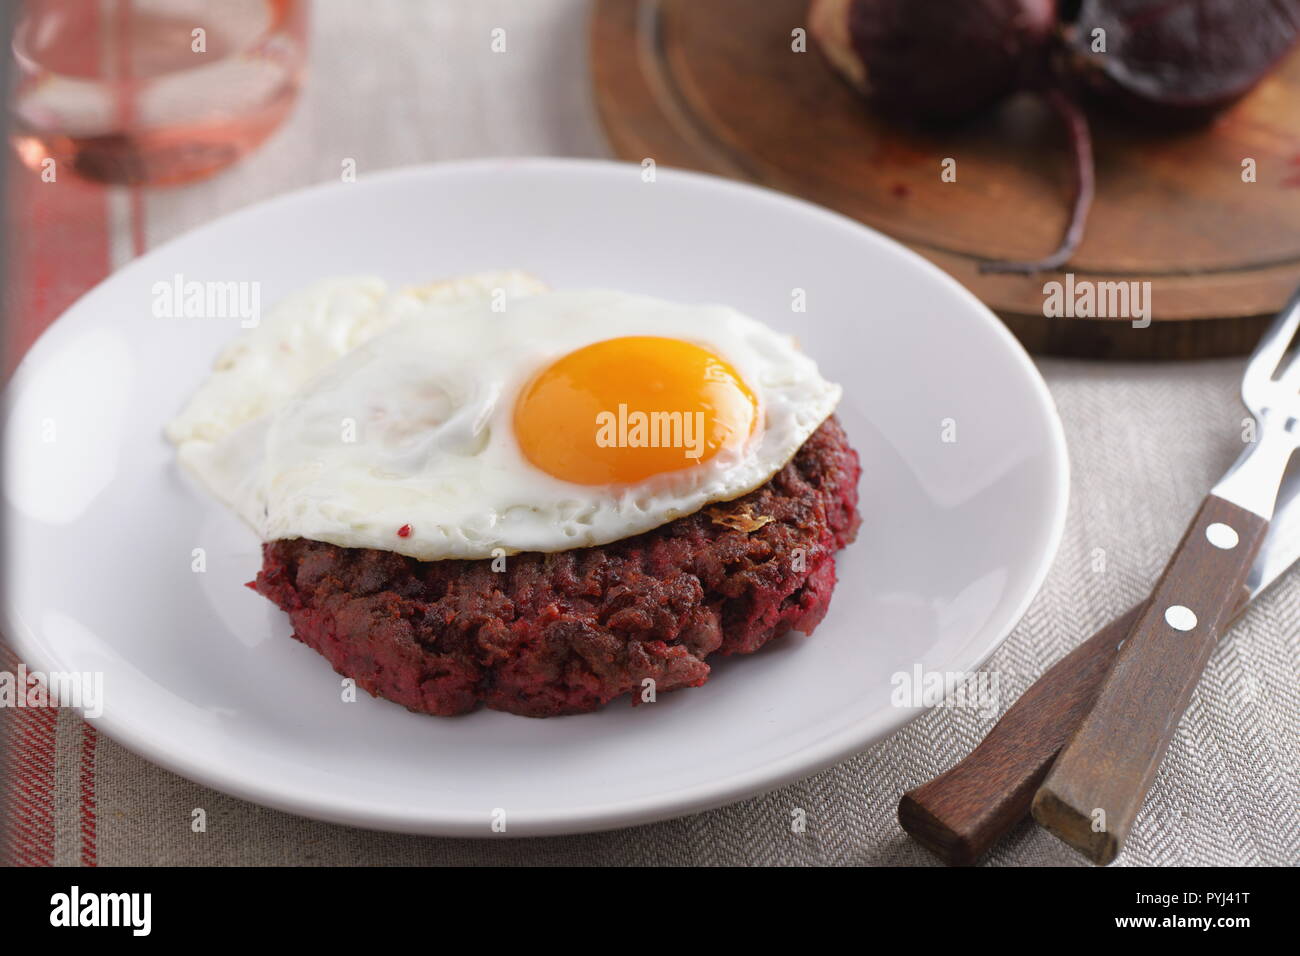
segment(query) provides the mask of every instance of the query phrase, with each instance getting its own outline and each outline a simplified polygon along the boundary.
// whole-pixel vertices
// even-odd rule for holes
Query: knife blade
[[[1287,472],[1279,493],[1278,504],[1263,544],[1246,579],[1250,601],[1267,588],[1300,559],[1300,462],[1293,461]]]
[[[898,810],[900,824],[911,836],[950,865],[971,865],[1028,815],[1032,798],[1058,753],[1088,713],[1118,651],[1145,606],[1145,601],[1105,626],[1047,671],[1011,706],[972,752],[944,773],[902,795]],[[1283,482],[1273,520],[1246,581],[1246,589],[1236,615],[1300,559],[1300,460],[1292,463]]]

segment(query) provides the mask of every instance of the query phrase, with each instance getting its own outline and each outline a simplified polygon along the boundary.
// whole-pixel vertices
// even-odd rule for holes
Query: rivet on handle
[[[1236,547],[1239,541],[1239,536],[1235,529],[1226,524],[1217,522],[1209,525],[1205,532],[1207,540],[1216,547],[1225,550],[1230,550]]]
[[[1188,608],[1181,605],[1173,605],[1165,610],[1165,621],[1173,628],[1180,631],[1189,631],[1195,628],[1197,624],[1197,616]]]

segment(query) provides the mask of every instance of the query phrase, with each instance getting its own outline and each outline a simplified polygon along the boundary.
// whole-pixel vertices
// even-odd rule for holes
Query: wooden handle
[[[904,830],[950,865],[972,865],[1029,813],[1033,796],[1064,744],[1073,736],[1094,702],[1120,648],[1145,606],[1144,602],[1108,624],[1045,672],[1003,715],[980,744],[967,757],[942,774],[902,795],[897,816]],[[1251,598],[1247,588],[1241,589],[1234,619],[1244,612]]]
[[[953,865],[972,865],[1001,837],[1029,813],[1031,799],[1061,748],[1072,736],[1092,706],[1119,649],[1146,605],[1138,605],[1100,630],[1043,674],[1003,715],[980,744],[967,757],[946,772],[902,795],[897,812],[903,829],[946,862]]]
[[[1218,639],[1235,614],[1248,573],[1268,527],[1260,516],[1211,495],[1198,512],[1104,681],[1093,708],[1058,757],[1032,802],[1032,814],[1039,823],[1099,864],[1110,863],[1121,849],[1193,690]]]

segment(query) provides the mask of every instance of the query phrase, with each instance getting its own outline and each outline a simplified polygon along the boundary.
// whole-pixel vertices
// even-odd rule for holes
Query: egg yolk
[[[630,483],[697,465],[714,457],[722,448],[743,443],[754,429],[758,405],[755,396],[731,364],[701,345],[666,337],[629,336],[597,342],[565,355],[536,375],[521,393],[514,408],[513,427],[523,454],[534,466],[559,479],[583,485]]]

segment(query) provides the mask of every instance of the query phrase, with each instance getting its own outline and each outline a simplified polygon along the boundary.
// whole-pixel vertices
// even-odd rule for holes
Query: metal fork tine
[[[1266,330],[1249,361],[1245,375],[1245,383],[1257,378],[1271,378],[1294,340],[1300,324],[1300,291],[1298,291],[1278,315],[1270,327]],[[1300,362],[1296,362],[1288,372],[1293,373],[1300,368]],[[1287,374],[1288,381],[1293,376]]]
[[[1295,391],[1300,391],[1300,352],[1297,352],[1292,358],[1288,367],[1279,381],[1279,383],[1284,390],[1289,389]]]

